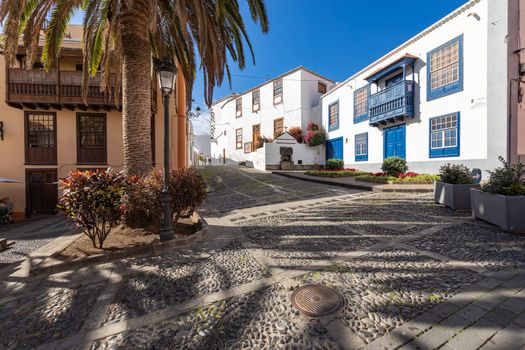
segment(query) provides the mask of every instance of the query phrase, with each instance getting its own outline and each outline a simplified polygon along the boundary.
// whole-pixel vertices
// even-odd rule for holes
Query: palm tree
[[[17,52],[21,33],[26,54],[26,66],[31,67],[37,56],[41,32],[44,36],[41,60],[47,70],[56,67],[60,47],[69,22],[76,10],[84,10],[83,35],[84,98],[87,98],[87,81],[100,69],[102,76],[101,90],[109,91],[109,85],[122,86],[122,104],[124,155],[125,170],[129,174],[144,174],[151,169],[150,125],[151,83],[151,57],[168,57],[178,63],[186,81],[188,106],[191,104],[191,93],[197,67],[197,56],[200,57],[200,67],[204,74],[205,102],[211,106],[214,86],[222,84],[226,74],[229,80],[228,54],[243,70],[246,61],[244,47],[247,43],[253,59],[253,52],[237,0],[0,0],[0,20],[4,27],[4,50],[7,64],[11,64]],[[268,31],[268,22],[264,0],[246,0],[252,20],[259,23],[264,34]],[[119,88],[114,91],[115,97],[120,96]]]

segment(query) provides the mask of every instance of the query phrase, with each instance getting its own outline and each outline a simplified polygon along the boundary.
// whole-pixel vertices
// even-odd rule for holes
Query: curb
[[[351,183],[353,184],[346,183],[334,182],[320,178],[312,177],[308,177],[298,176],[291,173],[288,173],[276,171],[272,171],[273,174],[304,181],[317,183],[334,186],[347,188],[361,190],[376,192],[388,192],[417,193],[431,193],[434,191],[433,188],[410,188],[411,185],[400,185],[386,184],[368,185],[361,182],[359,183]]]
[[[327,180],[315,178],[306,178],[294,175],[289,173],[285,173],[276,171],[272,171],[273,174],[275,174],[286,177],[300,180],[304,181],[317,183],[334,186],[347,188],[354,189],[369,191],[374,191],[373,186],[369,186],[356,184],[351,184],[332,182]]]
[[[63,261],[54,259],[52,255],[45,259],[37,265],[31,268],[28,275],[32,277],[47,274],[53,274],[66,271],[78,267],[86,267],[87,265],[105,263],[132,257],[142,258],[152,256],[161,255],[175,249],[188,248],[195,244],[204,240],[208,237],[208,225],[200,216],[202,224],[202,228],[190,236],[181,238],[175,238],[166,242],[160,242],[147,246],[133,247],[123,251],[103,253],[86,257],[76,260]],[[41,266],[47,263],[47,266]],[[55,253],[59,251],[58,249]]]

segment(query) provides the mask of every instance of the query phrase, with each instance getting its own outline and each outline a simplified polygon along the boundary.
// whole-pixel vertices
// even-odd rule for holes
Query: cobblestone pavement
[[[9,247],[6,251],[0,252],[0,269],[10,264],[26,259],[30,253],[47,244],[59,236],[66,234],[75,232],[75,227],[73,223],[67,220],[63,216],[57,215],[32,219],[22,223],[17,223],[9,225],[0,225],[0,238],[7,238]]]
[[[190,249],[181,249],[154,257],[132,258],[38,278],[8,278],[0,283],[0,349],[393,349],[524,349],[525,342],[525,237],[507,234],[488,225],[434,204],[429,194],[382,194],[344,189],[286,178],[245,168],[215,167],[201,170],[209,186],[210,197],[202,212],[209,225],[209,240]],[[303,315],[292,305],[291,296],[295,289],[306,284],[322,284],[340,291],[344,301],[338,312],[318,318]]]

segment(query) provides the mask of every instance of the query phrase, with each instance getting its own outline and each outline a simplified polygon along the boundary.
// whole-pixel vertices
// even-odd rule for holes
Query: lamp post
[[[173,217],[171,205],[171,200],[169,191],[170,173],[170,128],[169,105],[169,97],[175,89],[177,70],[176,65],[170,62],[157,59],[154,59],[154,65],[161,91],[163,100],[164,112],[164,183],[161,196],[163,211],[163,215],[162,226],[160,232],[160,241],[166,241],[174,238],[173,229]]]

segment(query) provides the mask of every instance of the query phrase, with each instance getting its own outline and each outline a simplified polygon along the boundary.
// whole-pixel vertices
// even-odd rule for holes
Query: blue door
[[[331,139],[332,140],[327,140],[326,145],[326,159],[339,159],[343,160],[343,139],[344,138],[340,137],[339,138]]]
[[[406,131],[406,124],[401,125],[385,129],[384,130],[384,158],[393,157],[393,156],[398,157],[405,159],[406,155],[405,139]]]

